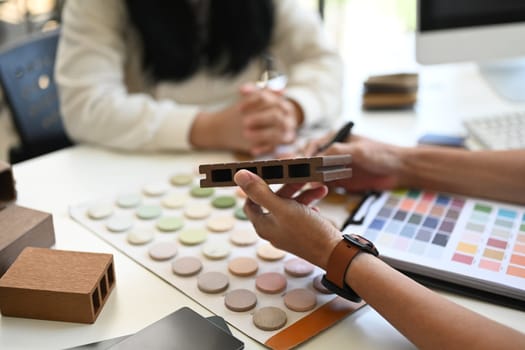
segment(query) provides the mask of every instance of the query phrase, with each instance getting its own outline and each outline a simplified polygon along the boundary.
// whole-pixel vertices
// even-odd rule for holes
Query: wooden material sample
[[[16,195],[15,184],[10,165],[0,160],[0,210],[6,206],[10,202],[16,200]]]
[[[0,310],[3,316],[9,316],[84,323],[94,323],[115,285],[115,279],[113,259],[112,254],[91,253],[27,247],[0,280]]]
[[[0,211],[0,277],[4,274],[24,248],[30,246],[46,248],[53,246],[55,242],[55,237],[52,218],[51,214],[11,204]]]
[[[248,170],[258,175],[268,183],[273,184],[308,182],[326,182],[351,177],[352,172],[349,166],[351,159],[351,155],[342,155],[338,156],[328,156],[297,158],[278,160],[267,160],[225,163],[209,164],[199,165],[199,173],[206,174],[206,178],[200,180],[200,187],[236,186],[233,178],[236,172],[242,169]]]

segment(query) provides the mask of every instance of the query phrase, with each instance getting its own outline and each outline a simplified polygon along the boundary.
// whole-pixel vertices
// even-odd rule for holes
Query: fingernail
[[[245,171],[241,170],[237,172],[234,177],[234,180],[239,186],[244,187],[250,182],[251,178],[251,174],[249,171],[243,170]]]

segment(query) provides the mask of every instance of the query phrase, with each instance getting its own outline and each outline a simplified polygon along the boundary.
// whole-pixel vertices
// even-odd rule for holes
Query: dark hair
[[[143,43],[143,67],[151,73],[155,79],[181,81],[191,76],[200,68],[206,68],[220,75],[233,75],[242,71],[253,58],[259,56],[267,49],[272,35],[274,23],[274,8],[272,0],[126,0],[128,11],[132,22],[138,30]],[[197,14],[200,5],[205,5],[202,12]]]

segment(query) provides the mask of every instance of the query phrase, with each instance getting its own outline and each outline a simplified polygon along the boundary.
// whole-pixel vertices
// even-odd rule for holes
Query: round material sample
[[[160,216],[162,212],[162,210],[159,206],[155,205],[145,205],[138,207],[136,213],[137,217],[141,219],[146,220],[154,219]]]
[[[142,245],[148,243],[153,240],[154,236],[153,232],[147,229],[136,229],[128,233],[127,237],[127,241],[131,244],[136,245]]]
[[[253,275],[258,271],[258,265],[257,260],[250,257],[238,257],[231,260],[228,264],[228,270],[234,275],[242,277],[245,277]]]
[[[236,204],[236,200],[234,197],[230,196],[218,196],[213,199],[212,202],[213,207],[221,209],[231,208],[235,206]]]
[[[200,198],[209,197],[213,195],[215,191],[214,192],[214,188],[201,188],[198,186],[196,186],[191,189],[190,194],[194,197]]]
[[[322,279],[322,275],[317,275],[313,280],[313,287],[319,292],[325,294],[333,294],[333,292],[328,289],[323,285],[321,281]]]
[[[287,281],[285,276],[279,273],[273,272],[267,272],[269,273],[264,273],[256,277],[256,281],[255,281],[257,289],[264,293],[271,294],[276,294],[281,292],[285,290],[287,285]]]
[[[276,307],[265,307],[256,311],[253,316],[253,322],[256,327],[262,330],[267,331],[272,331],[277,330],[281,328],[286,324],[287,320],[286,313],[282,310]]]
[[[222,242],[210,242],[203,246],[202,251],[203,253],[208,259],[217,260],[223,259],[230,255],[231,249],[229,244]]]
[[[117,201],[116,201],[118,206],[122,208],[134,208],[138,206],[141,202],[142,198],[140,194],[129,193],[131,194],[123,194],[118,196]]]
[[[107,203],[98,203],[88,208],[87,213],[88,217],[95,220],[99,220],[104,219],[112,215],[114,210],[113,211],[113,206]]]
[[[248,311],[252,309],[256,306],[257,302],[257,298],[255,294],[251,291],[246,289],[239,289],[228,292],[225,296],[224,302],[226,307],[231,310],[237,312],[241,312]]]
[[[183,186],[191,184],[193,180],[193,176],[190,174],[186,174],[180,173],[182,174],[177,174],[173,175],[170,179],[170,183],[175,186]]]
[[[205,241],[207,237],[207,233],[208,234],[206,230],[201,228],[189,228],[185,229],[180,232],[178,237],[180,242],[185,245],[196,245],[201,243]]]
[[[235,223],[234,218],[230,216],[220,216],[218,217],[214,217],[210,219],[207,223],[207,226],[209,230],[216,232],[225,232],[230,230],[234,227]]]
[[[178,209],[184,207],[184,205],[188,202],[189,198],[187,195],[179,193],[173,193],[168,195],[161,200],[161,204],[165,207],[169,209]]]
[[[202,267],[202,262],[198,258],[189,256],[179,258],[172,262],[172,270],[174,274],[185,277],[194,275],[201,271]]]
[[[248,220],[248,218],[245,213],[243,207],[238,207],[240,208],[235,209],[234,214],[235,217],[240,220]]]
[[[173,232],[180,229],[184,226],[184,221],[182,218],[173,216],[167,216],[159,219],[156,224],[157,229],[164,232]]]
[[[190,219],[195,219],[195,220],[207,218],[211,213],[212,210],[210,206],[206,203],[192,203],[185,208],[184,213],[185,216]]]
[[[317,302],[315,293],[307,289],[299,288],[287,292],[284,297],[284,303],[290,310],[298,312],[303,312],[311,310],[316,306]]]
[[[220,293],[224,291],[228,288],[229,282],[228,278],[224,273],[212,271],[199,275],[198,280],[198,287],[202,292],[212,294]]]
[[[167,192],[169,188],[168,188],[167,184],[159,182],[157,183],[152,183],[148,184],[143,187],[143,193],[149,196],[153,197],[157,197],[163,195]]]
[[[149,250],[149,254],[152,259],[161,261],[168,260],[174,257],[177,253],[177,243],[169,241],[171,242],[160,242],[153,245]]]
[[[125,231],[129,229],[133,226],[133,221],[128,217],[120,216],[116,216],[111,218],[106,222],[106,225],[107,229],[113,232],[121,232]]]
[[[230,241],[234,244],[238,246],[249,246],[255,244],[258,240],[258,235],[252,230],[242,229],[240,230],[234,230],[230,235]]]
[[[285,251],[276,248],[272,245],[269,243],[267,243],[262,245],[257,248],[257,254],[261,259],[269,261],[276,261],[281,259],[285,257],[286,253]]]
[[[310,263],[302,259],[296,258],[292,258],[294,259],[287,260],[284,265],[285,272],[292,276],[297,277],[304,277],[309,275],[313,272],[315,267]]]

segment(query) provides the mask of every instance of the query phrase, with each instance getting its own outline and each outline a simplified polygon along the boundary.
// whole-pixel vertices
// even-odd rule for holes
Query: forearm
[[[431,148],[400,148],[400,186],[417,188],[456,193],[467,195],[511,202],[525,204],[525,151],[521,150],[511,151],[482,151],[474,152],[433,147]]]
[[[469,348],[482,349],[525,349],[525,335],[486,318],[449,301],[413,281],[390,267],[372,255],[363,253],[358,255],[352,262],[346,274],[346,282],[372,307],[419,348],[426,349],[465,349]]]

